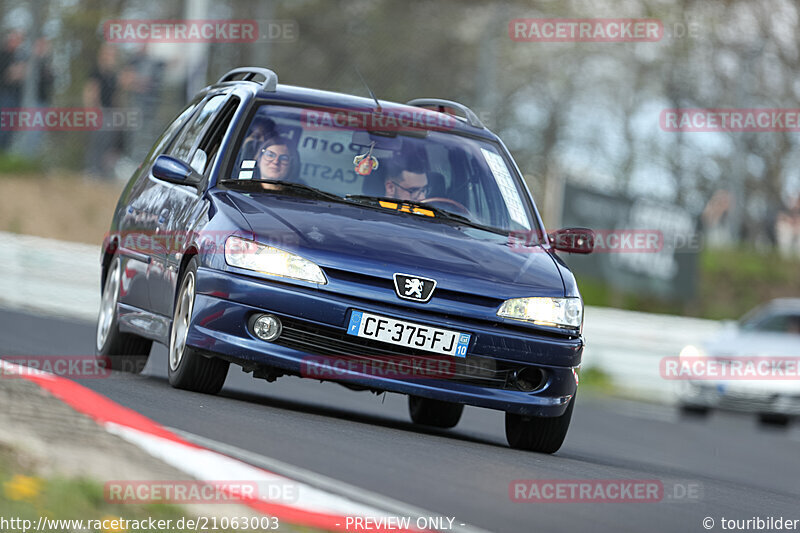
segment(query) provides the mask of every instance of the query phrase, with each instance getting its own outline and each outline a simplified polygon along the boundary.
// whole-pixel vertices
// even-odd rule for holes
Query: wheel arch
[[[101,261],[101,288],[105,286],[106,277],[113,258],[119,248],[119,242],[118,237],[114,236],[106,240],[103,245]]]
[[[177,276],[175,284],[175,289],[173,297],[173,308],[174,310],[174,305],[177,298],[180,282],[189,263],[193,258],[199,256],[199,248],[196,243],[191,243],[184,252],[178,267]]]

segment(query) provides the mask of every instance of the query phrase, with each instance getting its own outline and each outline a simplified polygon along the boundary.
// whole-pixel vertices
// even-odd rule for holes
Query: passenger
[[[299,174],[299,157],[293,144],[285,138],[279,136],[275,136],[266,140],[259,148],[257,154],[256,174],[255,179],[270,180],[279,180],[297,182]]]
[[[243,141],[242,146],[243,159],[256,159],[258,147],[271,137],[277,135],[275,128],[275,121],[264,117],[256,117],[251,124],[247,134]]]

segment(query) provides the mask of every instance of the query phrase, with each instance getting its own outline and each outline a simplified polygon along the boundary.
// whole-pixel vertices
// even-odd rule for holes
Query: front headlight
[[[225,260],[228,265],[271,275],[285,277],[326,285],[327,281],[319,266],[312,262],[299,256],[270,246],[259,244],[255,242],[232,236],[225,241]]]
[[[686,345],[681,351],[679,355],[679,359],[692,359],[703,358],[707,357],[707,354],[703,348],[692,345]]]
[[[530,298],[518,298],[507,300],[502,304],[497,313],[498,316],[508,318],[528,321],[538,325],[574,329],[580,329],[582,324],[583,304],[581,298],[560,298],[532,297]]]

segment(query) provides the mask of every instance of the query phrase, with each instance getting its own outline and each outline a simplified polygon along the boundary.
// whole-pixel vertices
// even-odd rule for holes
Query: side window
[[[160,137],[158,138],[145,160],[149,161],[162,154],[167,148],[169,144],[178,133],[187,120],[195,110],[201,98],[196,98],[185,108],[180,113],[167,127]]]
[[[191,165],[198,173],[207,175],[209,169],[213,167],[214,163],[219,155],[220,147],[224,137],[229,128],[234,115],[239,105],[240,101],[237,97],[233,97],[225,103],[222,109],[216,116],[211,125],[207,130],[193,155],[191,159]]]
[[[226,100],[227,95],[222,94],[213,96],[205,102],[199,112],[196,113],[192,120],[185,129],[180,139],[170,152],[173,157],[188,162],[197,138],[202,132],[204,128],[209,121]]]
[[[448,158],[448,151],[446,147],[441,145],[431,143],[424,148],[427,155],[428,167],[428,180],[429,188],[428,197],[447,197],[452,180]]]
[[[497,209],[498,203],[497,199],[491,202],[487,195],[487,186],[491,186],[494,183],[485,178],[481,179],[482,171],[480,164],[475,158],[470,157],[468,163],[470,171],[466,186],[468,200],[465,205],[474,213],[480,213],[482,217],[480,221],[485,224],[500,227],[506,227],[508,223],[504,216],[500,222],[498,214],[506,212],[504,209]],[[495,209],[490,208],[490,203],[494,204]]]

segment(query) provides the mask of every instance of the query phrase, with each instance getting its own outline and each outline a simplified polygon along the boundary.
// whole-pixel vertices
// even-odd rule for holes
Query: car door
[[[151,235],[155,227],[153,200],[154,187],[149,177],[151,167],[158,156],[166,152],[180,135],[189,119],[196,110],[201,99],[196,98],[182,110],[163,132],[130,181],[122,196],[124,200],[120,203],[115,231],[119,238],[118,252],[121,258],[123,273],[119,298],[119,302],[144,310],[150,310],[151,306],[147,284],[147,275],[152,259]]]
[[[148,284],[153,311],[168,317],[172,315],[175,289],[184,247],[192,241],[192,236],[199,221],[207,216],[208,202],[203,199],[203,187],[197,188],[192,186],[167,183],[154,178],[162,192],[156,207],[158,214],[155,231],[159,245],[155,250],[148,274]],[[239,100],[226,93],[218,93],[210,96],[202,105],[169,155],[185,162],[206,178],[206,184],[222,137],[227,130]]]

